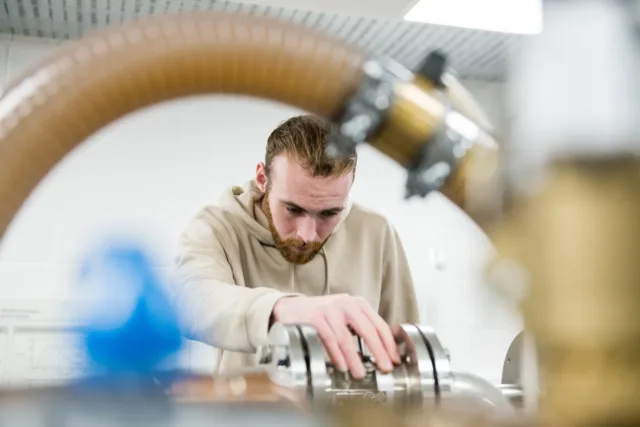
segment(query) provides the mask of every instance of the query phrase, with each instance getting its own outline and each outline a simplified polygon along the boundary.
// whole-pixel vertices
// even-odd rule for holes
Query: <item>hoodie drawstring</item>
[[[328,259],[324,248],[322,248],[320,252],[321,256],[323,257],[324,263],[324,274],[325,278],[323,295],[329,295],[330,293],[330,286],[328,274]]]
[[[290,277],[290,282],[289,284],[290,292],[296,292],[295,287],[295,271],[296,265],[292,263],[291,262]]]
[[[328,272],[328,259],[324,248],[322,248],[319,254],[323,258],[324,264],[324,284],[322,296],[329,295],[331,290],[329,281]],[[289,283],[290,292],[296,292],[295,285],[295,274],[296,264],[291,263],[290,285]]]

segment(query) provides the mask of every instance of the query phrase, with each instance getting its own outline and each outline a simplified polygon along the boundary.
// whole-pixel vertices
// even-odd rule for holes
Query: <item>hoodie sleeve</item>
[[[235,284],[231,266],[224,249],[223,243],[226,232],[219,219],[211,211],[203,210],[190,221],[180,237],[176,262],[172,283],[176,304],[181,316],[184,332],[187,338],[203,342],[223,350],[242,352],[255,352],[258,347],[267,343],[270,320],[273,307],[280,298],[292,295],[271,288],[263,287],[250,288]]]
[[[396,325],[402,323],[419,323],[419,313],[416,298],[416,293],[411,272],[402,243],[395,228],[389,225],[385,241],[383,278],[379,314],[389,325]]]

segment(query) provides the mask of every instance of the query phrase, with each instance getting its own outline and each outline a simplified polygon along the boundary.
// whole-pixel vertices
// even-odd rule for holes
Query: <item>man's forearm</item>
[[[231,351],[246,352],[255,352],[259,346],[267,343],[268,333],[274,305],[280,298],[290,295],[270,288],[252,288],[219,282],[208,279],[193,280],[177,285],[175,289],[176,300],[183,322],[185,333],[189,338],[206,343],[220,349]]]

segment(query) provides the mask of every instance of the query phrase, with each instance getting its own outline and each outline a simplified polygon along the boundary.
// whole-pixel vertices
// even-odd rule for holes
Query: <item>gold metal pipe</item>
[[[541,415],[561,425],[571,426],[625,424],[640,425],[640,261],[640,160],[631,156],[557,162],[551,166],[537,194],[532,197],[519,215],[519,237],[523,248],[521,261],[530,277],[530,294],[523,305],[527,328],[534,333],[539,353],[544,390],[540,402]]]
[[[585,426],[640,425],[640,263],[637,259],[640,247],[640,158],[622,155],[613,157],[576,158],[553,162],[546,169],[545,175],[536,192],[527,198],[520,198],[506,219],[490,234],[499,254],[491,269],[499,269],[502,265],[519,266],[529,292],[522,305],[526,328],[535,338],[542,389],[537,412],[538,424],[545,425],[581,427]]]
[[[528,40],[519,55],[515,57],[509,87],[516,104],[508,159],[510,176],[507,181],[510,193],[504,221],[489,233],[499,255],[490,272],[495,277],[502,267],[516,269],[527,290],[522,304],[525,326],[535,339],[541,386],[537,413],[540,425],[571,427],[624,425],[640,425],[640,261],[640,166],[637,125],[637,67],[640,56],[637,34],[637,22],[630,3],[594,1],[550,1],[545,3],[545,31]],[[586,47],[584,40],[592,36],[599,41]]]
[[[445,106],[437,97],[437,91],[434,86],[424,79],[417,77],[414,81],[399,85],[395,91],[396,100],[390,108],[384,125],[380,131],[369,143],[374,147],[401,165],[408,166],[415,158],[428,140],[433,136],[444,119],[446,111]]]
[[[415,76],[412,81],[399,84],[394,91],[395,99],[388,112],[383,125],[379,131],[368,143],[402,166],[408,168],[420,155],[427,145],[431,144],[439,132],[444,132],[447,114],[451,109],[463,113],[473,126],[477,126],[478,133],[467,150],[459,155],[458,163],[438,191],[468,214],[483,229],[496,220],[497,213],[500,209],[499,182],[500,153],[496,142],[489,132],[488,120],[474,99],[457,80],[450,78],[451,88],[439,89],[427,80],[419,76]]]

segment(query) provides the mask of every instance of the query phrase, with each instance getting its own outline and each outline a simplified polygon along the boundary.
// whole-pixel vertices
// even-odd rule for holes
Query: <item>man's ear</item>
[[[257,164],[256,169],[256,177],[255,179],[258,187],[261,192],[266,192],[267,188],[267,170],[265,164],[261,162]]]

